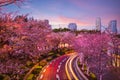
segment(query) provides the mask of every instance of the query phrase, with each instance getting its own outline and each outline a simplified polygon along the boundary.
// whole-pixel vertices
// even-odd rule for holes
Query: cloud
[[[88,22],[86,19],[86,22],[75,18],[71,18],[64,16],[57,16],[55,17],[49,17],[50,23],[54,25],[54,24],[57,25],[61,24],[66,25],[68,25],[70,23],[75,23],[79,26],[87,26],[91,25],[91,22]]]
[[[88,23],[80,21],[79,19],[71,18],[63,16],[59,16],[58,18],[61,22],[69,24],[70,23],[76,23],[78,25],[87,25]]]

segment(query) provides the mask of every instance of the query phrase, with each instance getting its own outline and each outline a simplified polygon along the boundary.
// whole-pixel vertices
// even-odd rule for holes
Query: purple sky
[[[25,3],[27,4],[22,5],[21,8],[16,7],[12,5],[8,6],[7,7],[8,11],[19,11],[21,13],[26,14],[24,13],[29,13],[29,16],[33,16],[34,18],[41,19],[46,19],[50,20],[50,24],[54,25],[55,28],[55,25],[59,25],[63,27],[67,25],[71,22],[77,23],[77,24],[79,28],[91,29],[95,28],[92,26],[95,26],[95,21],[97,17],[101,17],[102,21],[102,25],[103,25],[107,26],[109,21],[112,20],[116,19],[118,23],[119,28],[120,26],[120,0],[30,0],[32,1]],[[82,27],[82,26],[86,26],[87,27]]]

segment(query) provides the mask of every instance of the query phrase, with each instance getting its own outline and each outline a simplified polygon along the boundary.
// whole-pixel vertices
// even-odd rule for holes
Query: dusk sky
[[[59,26],[57,25],[63,26],[63,27],[68,25],[68,24],[72,22],[76,23],[79,28],[82,29],[82,28],[89,29],[93,29],[95,25],[95,22],[97,17],[101,17],[102,21],[102,25],[103,25],[107,26],[109,21],[112,20],[117,20],[118,25],[120,28],[120,0],[30,0],[30,1],[21,6],[21,8],[19,8],[15,6],[11,5],[6,8],[9,11],[18,11],[20,13],[24,14],[29,13],[29,16],[32,16],[37,19],[41,19],[42,20],[47,19],[49,20],[51,25],[54,25],[54,27]]]

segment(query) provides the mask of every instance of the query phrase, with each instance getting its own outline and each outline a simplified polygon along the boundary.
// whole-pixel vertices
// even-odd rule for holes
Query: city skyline
[[[37,19],[47,19],[49,20],[51,25],[59,25],[59,24],[63,25],[67,25],[72,22],[77,24],[78,28],[82,28],[82,27],[86,29],[94,29],[96,18],[99,17],[101,18],[101,21],[102,25],[108,26],[109,21],[112,20],[117,20],[118,24],[117,25],[119,28],[120,24],[120,15],[119,17],[120,11],[119,9],[120,5],[119,6],[120,2],[119,0],[87,0],[58,0],[60,1],[52,0],[40,0],[42,1],[34,0],[29,0],[31,1],[27,2],[19,8],[12,5],[7,6],[6,9],[8,12],[11,11],[17,11],[21,14],[29,14],[29,16],[32,16]],[[86,27],[83,27],[84,26]]]

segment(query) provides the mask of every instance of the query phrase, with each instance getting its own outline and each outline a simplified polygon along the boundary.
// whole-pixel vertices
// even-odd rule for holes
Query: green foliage
[[[97,78],[94,73],[90,72],[89,77],[90,80],[97,80]]]
[[[60,54],[56,54],[57,57],[62,56]]]
[[[42,69],[42,66],[36,66],[36,68],[38,68]]]
[[[48,53],[48,56],[51,56],[55,54],[51,51],[51,52]]]
[[[5,76],[3,80],[10,80],[9,76]]]
[[[0,74],[0,80],[10,80],[9,76],[8,75]]]
[[[47,61],[51,61],[52,59],[52,57],[48,57],[47,60]]]
[[[47,63],[47,61],[45,60],[41,61],[40,64],[41,66],[45,66]]]
[[[67,28],[59,28],[57,29],[53,29],[53,32],[64,32],[71,31]]]
[[[27,61],[26,64],[26,66],[30,67],[34,65],[31,61]]]
[[[33,80],[33,78],[34,74],[30,74],[27,79],[28,80]]]
[[[1,73],[0,75],[0,80],[3,80],[4,78],[4,77]]]
[[[32,71],[32,74],[36,75],[34,74],[39,74],[39,73],[41,69],[42,68],[36,68]]]
[[[75,31],[76,35],[77,35],[81,33],[90,33],[91,34],[96,33],[100,33],[100,31],[94,30],[88,30],[85,29],[81,30]]]
[[[87,67],[88,66],[84,65],[84,71],[87,71]]]

